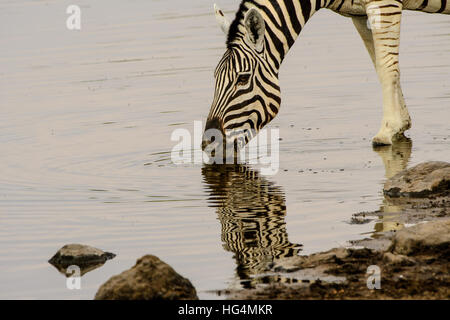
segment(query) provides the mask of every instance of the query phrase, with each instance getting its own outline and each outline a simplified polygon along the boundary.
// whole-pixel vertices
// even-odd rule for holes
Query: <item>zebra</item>
[[[450,1],[444,0],[242,0],[234,21],[230,21],[219,7],[214,6],[216,19],[226,35],[226,50],[215,70],[215,90],[214,97],[206,123],[202,143],[203,150],[214,142],[217,136],[206,134],[212,130],[218,131],[227,141],[231,132],[241,139],[242,143],[233,147],[244,145],[278,114],[281,102],[278,75],[281,63],[308,20],[321,8],[330,9],[341,15],[352,18],[353,23],[363,41],[377,72],[382,89],[383,117],[379,131],[372,139],[373,145],[390,145],[395,141],[404,137],[404,132],[411,127],[411,119],[405,104],[400,82],[399,55],[400,27],[402,10],[413,10],[434,13],[450,14]]]
[[[205,165],[202,169],[202,173],[206,187],[209,192],[209,205],[216,208],[221,227],[221,239],[225,250],[233,253],[236,264],[236,274],[245,288],[254,287],[257,281],[255,277],[270,271],[274,264],[280,264],[287,259],[297,256],[302,249],[302,245],[291,243],[288,238],[285,219],[286,213],[285,195],[282,189],[257,172],[244,165]],[[287,278],[280,281],[289,281]]]

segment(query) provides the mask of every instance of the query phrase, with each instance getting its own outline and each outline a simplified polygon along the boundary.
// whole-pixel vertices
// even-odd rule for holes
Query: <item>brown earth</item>
[[[219,293],[231,299],[450,299],[450,192],[449,176],[450,164],[443,162],[428,162],[399,173],[387,181],[384,188],[386,206],[402,208],[394,214],[380,211],[358,213],[353,215],[351,223],[366,223],[375,219],[381,221],[378,232],[370,238],[351,242],[352,248],[336,248],[328,251],[278,262],[274,267],[270,279],[284,279],[284,282],[271,281],[254,289],[228,290]],[[368,280],[372,273],[367,270],[371,266],[377,266],[380,271],[380,289],[369,289]]]
[[[449,239],[450,231],[450,219],[446,218],[404,229],[396,233],[392,240],[390,247],[386,250],[343,248],[333,249],[329,251],[308,256],[300,256],[295,263],[290,262],[292,267],[282,270],[286,274],[295,272],[300,269],[309,269],[316,272],[319,280],[272,284],[253,290],[241,290],[224,292],[230,299],[450,299],[450,243]],[[369,275],[368,267],[374,265],[380,268],[381,289],[369,289],[367,283]],[[323,274],[346,278],[345,280],[332,282],[320,280]],[[424,235],[434,234],[432,241]],[[439,230],[442,234],[435,234],[433,230]],[[404,252],[409,255],[402,255],[397,252]]]

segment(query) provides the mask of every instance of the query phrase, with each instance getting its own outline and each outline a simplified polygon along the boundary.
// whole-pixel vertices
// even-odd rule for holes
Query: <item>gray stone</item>
[[[134,266],[118,275],[112,277],[100,287],[95,296],[95,300],[184,300],[188,299],[191,300],[198,299],[195,289],[189,280],[181,276],[171,267],[162,261],[158,257],[151,255],[146,255],[139,259]]]
[[[116,255],[112,253],[103,251],[99,249],[90,246],[79,244],[68,244],[59,249],[57,253],[48,261],[56,267],[62,267],[64,268],[71,265],[76,265],[80,267],[106,263],[106,261],[115,257]]]
[[[448,252],[450,245],[450,219],[447,218],[419,224],[408,228],[403,229],[397,232],[394,237],[389,251],[397,254],[410,255],[431,252]]]
[[[384,194],[393,197],[425,197],[431,194],[438,194],[450,192],[450,163],[444,162],[434,161],[419,164],[414,167],[400,172],[385,182],[384,189]]]

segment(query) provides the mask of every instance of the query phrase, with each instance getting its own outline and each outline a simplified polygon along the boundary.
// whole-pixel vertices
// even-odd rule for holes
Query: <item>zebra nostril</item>
[[[224,135],[224,131],[223,127],[222,122],[220,119],[216,118],[211,118],[213,119],[208,119],[205,126],[205,130],[202,139],[202,150],[206,150],[205,149],[210,143],[215,142],[219,142],[223,139]]]
[[[205,151],[206,147],[210,144],[214,142],[218,143],[219,145],[222,144],[224,137],[224,131],[223,127],[222,120],[221,120],[217,118],[211,118],[206,121],[205,130],[203,134],[202,141],[202,150]]]

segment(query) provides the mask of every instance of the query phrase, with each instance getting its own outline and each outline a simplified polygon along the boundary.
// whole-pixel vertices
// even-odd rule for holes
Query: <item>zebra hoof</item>
[[[404,141],[410,141],[410,139],[405,136],[404,132],[400,132],[398,133],[397,133],[392,136],[379,134],[372,139],[372,145],[375,147],[382,146],[391,145],[395,142]]]
[[[372,144],[374,147],[377,146],[381,146],[392,145],[392,137],[391,137],[387,135],[383,135],[377,134],[372,140]]]

